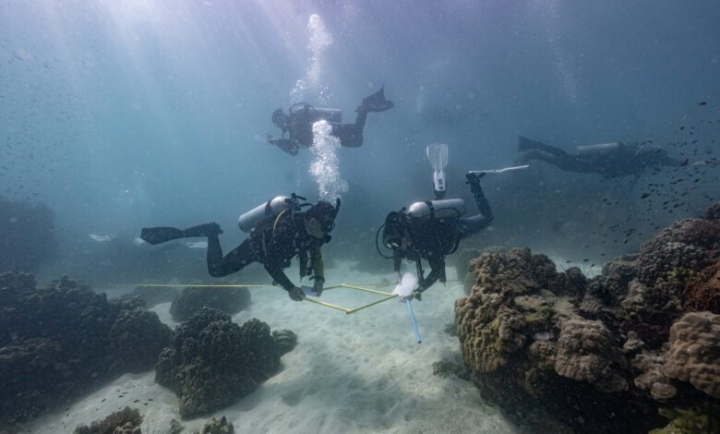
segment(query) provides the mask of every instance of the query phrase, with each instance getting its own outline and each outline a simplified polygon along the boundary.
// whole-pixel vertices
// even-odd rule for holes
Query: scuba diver
[[[413,291],[412,298],[421,299],[421,293],[438,281],[446,283],[445,264],[445,256],[454,253],[460,241],[469,237],[488,227],[493,219],[492,211],[480,185],[479,179],[486,174],[482,172],[467,172],[466,178],[474,198],[479,213],[471,217],[461,218],[465,211],[465,202],[461,199],[447,199],[413,203],[406,209],[390,212],[386,217],[382,230],[382,242],[385,247],[392,249],[396,281],[400,282],[400,267],[403,259],[416,262],[418,279],[418,288]],[[432,269],[425,278],[420,259],[426,259]]]
[[[391,109],[395,104],[391,101],[384,98],[384,86],[375,93],[363,99],[362,103],[356,108],[357,116],[354,124],[341,124],[342,112],[337,109],[316,108],[306,103],[298,103],[291,106],[286,114],[280,107],[274,111],[271,118],[274,125],[283,131],[281,138],[276,138],[269,134],[266,137],[266,142],[277,146],[285,152],[291,155],[296,155],[301,147],[310,148],[313,144],[313,124],[318,121],[325,120],[332,126],[331,134],[339,139],[342,147],[360,147],[363,142],[363,132],[368,112],[381,112]],[[286,133],[290,135],[285,139]]]
[[[577,154],[570,154],[560,148],[552,146],[520,136],[518,140],[518,151],[523,154],[515,161],[519,164],[525,164],[533,160],[540,160],[553,165],[564,171],[599,174],[608,179],[631,175],[639,176],[642,171],[649,167],[669,166],[678,167],[687,165],[689,160],[678,160],[668,156],[667,151],[655,145],[646,143],[629,145],[619,142],[579,146]]]
[[[282,270],[289,267],[294,256],[298,256],[300,263],[300,279],[308,275],[314,283],[312,290],[318,297],[322,292],[325,279],[321,246],[332,240],[330,235],[341,203],[339,197],[334,205],[320,199],[316,204],[300,203],[306,199],[293,194],[289,198],[285,196],[278,196],[240,216],[237,222],[242,231],[249,232],[249,237],[224,257],[218,235],[223,233],[218,223],[209,223],[182,230],[170,227],[142,228],[141,238],[153,246],[173,239],[193,237],[208,237],[207,265],[209,274],[213,277],[223,277],[236,272],[254,262],[261,263],[272,278],[274,283],[279,285],[288,292],[290,298],[295,301],[302,301],[305,296],[303,289],[294,285]]]

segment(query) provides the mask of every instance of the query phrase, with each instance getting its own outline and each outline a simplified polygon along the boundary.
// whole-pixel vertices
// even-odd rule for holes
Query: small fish
[[[702,101],[698,103],[698,106],[706,106],[707,104],[707,102],[706,101]]]

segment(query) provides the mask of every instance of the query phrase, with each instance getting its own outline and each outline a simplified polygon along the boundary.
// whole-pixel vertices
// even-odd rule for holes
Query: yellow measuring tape
[[[304,300],[322,306],[342,311],[347,314],[351,314],[356,312],[376,305],[397,297],[397,295],[383,291],[367,288],[354,284],[343,284],[345,283],[324,288],[324,291],[340,288],[351,289],[370,293],[382,296],[382,298],[367,304],[353,308],[344,307],[334,304],[321,301],[317,298],[306,296]],[[212,288],[251,288],[272,287],[272,285],[225,284],[124,284],[118,286],[153,287],[189,287]],[[383,286],[383,284],[365,284],[368,286]]]

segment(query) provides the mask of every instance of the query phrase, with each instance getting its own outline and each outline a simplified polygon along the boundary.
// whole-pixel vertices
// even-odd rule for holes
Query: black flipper
[[[180,229],[169,227],[155,227],[153,228],[143,228],[141,232],[141,239],[152,245],[160,244],[168,241],[185,237],[184,232]]]
[[[223,233],[222,229],[220,228],[219,224],[213,222],[192,227],[183,231],[182,232],[185,237],[205,237],[217,235]]]
[[[519,135],[518,140],[518,151],[523,152],[534,149],[537,149],[543,146],[542,142],[535,141]]]
[[[370,112],[382,112],[391,109],[395,104],[391,101],[386,99],[384,95],[384,85],[378,91],[371,95],[363,99],[361,107]]]

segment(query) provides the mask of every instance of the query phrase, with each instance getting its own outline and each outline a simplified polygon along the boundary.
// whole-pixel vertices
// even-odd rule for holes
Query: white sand
[[[478,390],[472,383],[455,378],[441,378],[432,374],[432,363],[443,360],[461,363],[458,339],[445,333],[446,325],[454,321],[453,307],[455,299],[463,295],[461,282],[452,282],[447,285],[437,284],[425,292],[422,302],[414,301],[413,305],[423,343],[417,345],[406,306],[395,299],[349,315],[343,312],[307,302],[292,302],[280,288],[252,289],[251,309],[234,316],[233,320],[240,324],[251,318],[257,318],[269,324],[272,329],[291,329],[299,335],[298,347],[282,357],[282,369],[253,393],[214,414],[186,421],[179,418],[177,399],[173,393],[154,383],[154,372],[137,375],[124,375],[109,385],[72,405],[60,414],[46,415],[25,428],[25,432],[44,434],[70,432],[80,423],[88,424],[126,406],[139,408],[144,417],[143,434],[166,434],[173,418],[181,422],[187,433],[197,430],[212,416],[227,416],[238,433],[361,433],[377,432],[398,433],[513,433],[517,431],[494,408],[482,403]],[[327,286],[343,283],[371,284],[393,276],[390,272],[381,276],[352,271],[349,263],[341,263],[337,268],[327,270]],[[333,289],[325,292],[320,300],[348,307],[355,307],[377,300],[377,296],[348,289]],[[168,313],[169,302],[155,308],[162,321],[175,326]],[[297,269],[290,269],[287,274],[296,281]],[[448,267],[449,278],[454,270]]]

